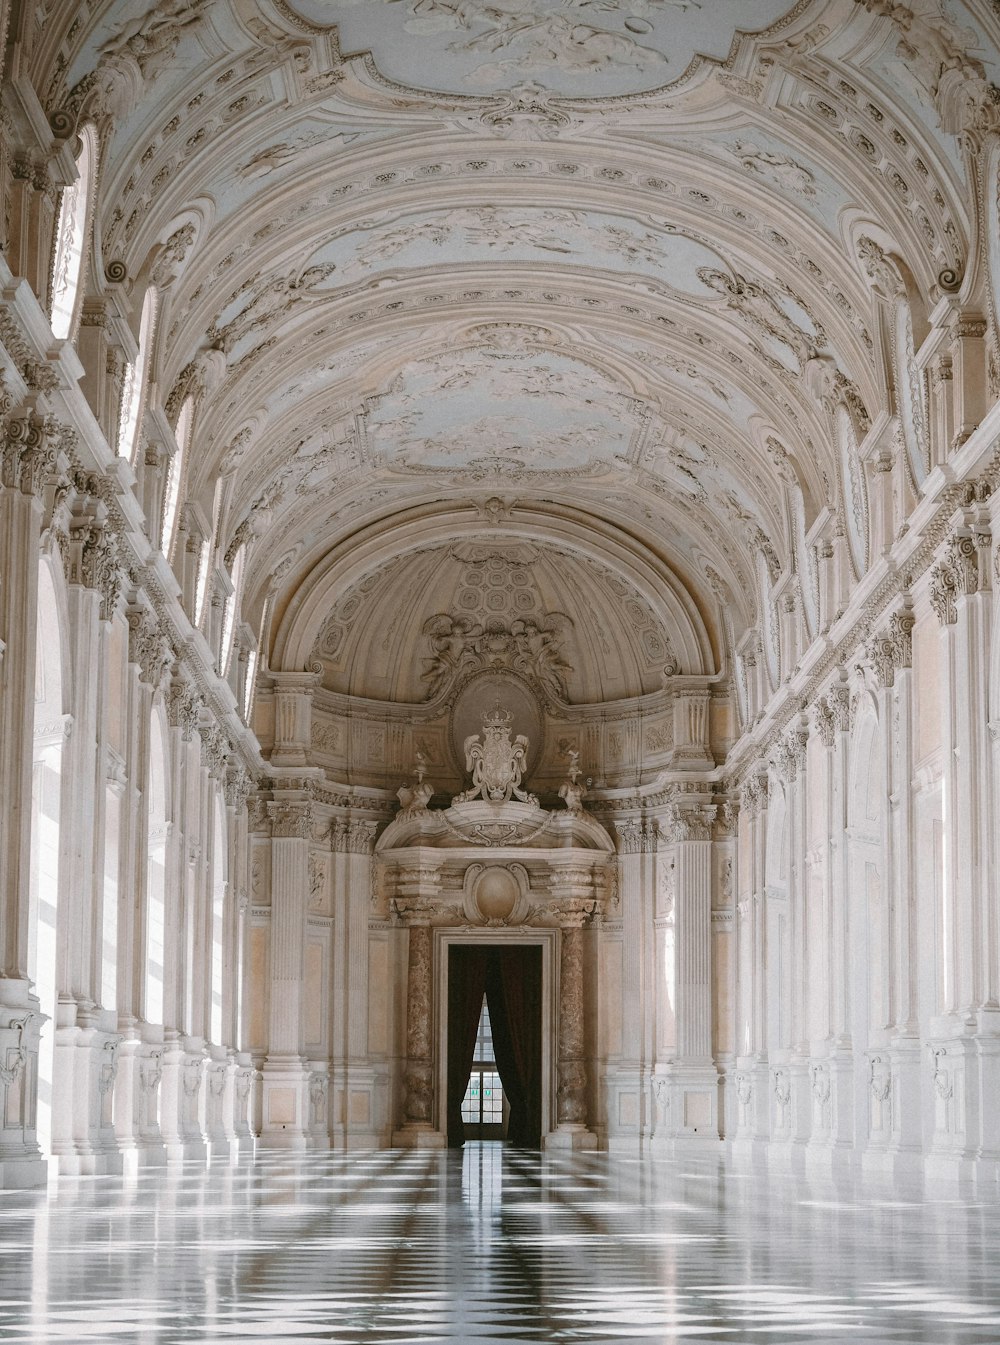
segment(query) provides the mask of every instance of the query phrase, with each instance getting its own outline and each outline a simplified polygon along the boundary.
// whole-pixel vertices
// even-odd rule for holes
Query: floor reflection
[[[147,1170],[134,1179],[65,1178],[47,1192],[0,1194],[0,1341],[46,1342],[342,1342],[346,1345],[431,1342],[774,1342],[991,1343],[1000,1342],[1000,1203],[953,1193],[927,1195],[919,1186],[737,1172],[713,1161],[628,1160],[599,1154],[548,1157],[485,1142],[456,1151],[262,1157],[252,1166]]]

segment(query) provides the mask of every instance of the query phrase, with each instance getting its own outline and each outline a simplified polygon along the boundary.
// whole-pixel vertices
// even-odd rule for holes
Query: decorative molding
[[[865,649],[866,657],[871,665],[878,685],[883,688],[893,687],[896,671],[912,667],[912,633],[916,620],[909,607],[890,616],[888,625],[881,633],[870,636],[866,642]]]
[[[313,822],[313,807],[309,801],[283,802],[272,802],[267,803],[267,814],[270,820],[272,837],[276,839],[291,839],[308,840],[312,838]]]

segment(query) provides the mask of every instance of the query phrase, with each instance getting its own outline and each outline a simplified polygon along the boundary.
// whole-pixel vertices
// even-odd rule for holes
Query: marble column
[[[822,746],[819,789],[822,797],[823,840],[821,845],[822,887],[822,958],[824,1038],[811,1043],[811,1087],[813,1095],[814,1123],[806,1156],[811,1165],[829,1167],[846,1155],[854,1141],[854,1067],[850,1023],[849,909],[847,813],[849,772],[850,692],[843,671],[816,705],[814,721]]]
[[[585,926],[593,919],[598,905],[592,894],[592,881],[589,871],[564,872],[561,884],[554,875],[553,888],[563,887],[563,892],[554,891],[548,912],[561,924],[560,957],[556,1128],[543,1139],[544,1147],[589,1150],[597,1148],[597,1137],[588,1125],[588,1083],[585,1029]]]
[[[306,916],[309,888],[309,846],[313,824],[312,806],[308,801],[291,799],[268,803],[272,834],[271,988],[268,1054],[263,1067],[263,1113],[261,1141],[265,1145],[303,1150],[308,1146],[309,1116],[309,1069],[302,1050],[302,1005]]]
[[[994,788],[988,714],[992,611],[991,523],[974,490],[956,529],[944,545],[931,579],[930,599],[940,623],[945,716],[943,727],[943,828],[949,840],[943,887],[943,1004],[930,1025],[929,1044],[934,1063],[935,1127],[927,1171],[934,1175],[995,1177],[1000,1171],[1000,1124],[993,1101],[1000,1092],[1000,1009],[998,1005],[995,895],[990,846],[994,833]],[[983,496],[991,494],[990,483],[984,483]]]
[[[912,868],[914,845],[912,631],[916,620],[907,601],[902,610],[892,615],[885,628],[870,639],[867,650],[876,680],[885,787],[882,839],[887,900],[883,938],[886,954],[881,972],[886,988],[884,1024],[878,1025],[885,1036],[885,1060],[874,1061],[870,1075],[871,1115],[869,1166],[894,1169],[914,1167],[922,1146],[920,1099],[920,1047],[916,997],[916,904]],[[889,1095],[884,1099],[880,1096],[888,1083]]]
[[[440,879],[436,869],[401,870],[398,880],[402,889],[394,903],[396,912],[406,924],[408,936],[406,1023],[406,1060],[404,1078],[403,1127],[393,1133],[393,1144],[404,1147],[437,1148],[446,1146],[447,1136],[435,1126],[434,1054],[432,1041],[433,949],[431,921],[438,908],[433,896],[439,889]],[[438,1099],[437,1109],[443,1126],[443,1099]]]
[[[121,1171],[122,1160],[105,1105],[107,1053],[118,1040],[116,1004],[102,1004],[101,970],[105,896],[103,876],[107,821],[107,791],[105,787],[106,715],[109,634],[122,587],[118,548],[109,524],[105,502],[87,490],[78,490],[72,502],[65,559],[68,583],[70,698],[73,727],[64,758],[62,819],[60,830],[60,910],[57,937],[57,1010],[52,1119],[52,1154],[58,1158],[60,1172],[99,1173]],[[93,782],[93,788],[79,787],[85,781]]]
[[[621,950],[621,1005],[607,1005],[608,1012],[621,1016],[620,1056],[605,1069],[605,1099],[608,1149],[637,1151],[650,1137],[655,1086],[653,1079],[653,1016],[649,1006],[654,1003],[653,979],[656,956],[655,900],[658,833],[655,819],[621,821],[616,826],[619,851],[619,914],[622,927]],[[578,891],[554,873],[552,889],[558,900],[591,895],[590,874],[580,873]]]
[[[712,830],[717,808],[696,798],[673,804],[663,828],[667,842],[672,846],[676,873],[675,937],[676,1049],[673,1060],[665,1067],[666,1083],[663,1090],[669,1118],[669,1133],[676,1144],[696,1145],[719,1140],[719,1074],[713,1057],[712,928]]]
[[[149,823],[148,780],[153,695],[169,661],[169,650],[153,615],[137,604],[128,609],[129,626],[126,715],[126,773],[129,805],[123,814],[120,913],[118,933],[118,1028],[123,1040],[118,1050],[114,1105],[115,1133],[129,1169],[166,1160],[154,1107],[152,1127],[149,1121],[150,1111],[142,1080],[159,1079],[160,1026],[151,1033],[143,1020],[143,990],[146,944]],[[156,1069],[147,1063],[152,1049],[156,1054]]]
[[[192,686],[185,679],[178,664],[173,667],[166,700],[168,728],[167,793],[169,804],[166,833],[164,888],[171,912],[164,929],[163,1016],[162,1048],[157,1069],[146,1071],[150,1080],[159,1074],[161,1137],[169,1159],[197,1156],[197,1136],[190,1133],[185,1087],[186,1034],[190,1031],[187,986],[192,915],[190,885],[188,879],[189,774],[196,768],[193,740],[197,735],[200,703]]]
[[[332,992],[334,1002],[333,1039],[328,1085],[330,1096],[328,1107],[329,1132],[335,1146],[367,1148],[375,1144],[380,1132],[385,1140],[385,1125],[383,1095],[389,1079],[369,1062],[369,965],[368,930],[371,905],[373,850],[376,822],[343,816],[333,819],[330,838],[333,855],[334,937]]]
[[[225,907],[223,1029],[224,1042],[229,1043],[232,1067],[228,1075],[225,1109],[225,1125],[231,1148],[237,1153],[252,1152],[253,1139],[248,1120],[247,1099],[254,1072],[251,1057],[245,1046],[243,1035],[243,1000],[247,969],[249,905],[249,836],[247,803],[253,785],[250,776],[242,769],[231,767],[226,777],[224,794],[227,814],[228,882]]]
[[[0,443],[0,643],[3,676],[0,680],[0,797],[14,804],[0,808],[0,929],[0,1188],[44,1184],[48,1170],[36,1140],[37,1068],[41,1009],[28,975],[31,853],[31,812],[38,590],[39,541],[43,512],[43,490],[52,462],[42,418],[29,410],[7,421]],[[10,399],[0,386],[0,413],[10,411]]]
[[[736,957],[737,961],[736,1122],[733,1151],[752,1158],[762,1152],[769,1138],[769,1109],[770,1087],[767,1051],[767,1016],[765,871],[769,781],[766,771],[759,763],[750,773],[743,786],[739,816],[737,854]]]
[[[791,987],[790,1000],[791,1051],[787,1065],[791,1095],[791,1139],[794,1163],[801,1161],[802,1147],[809,1142],[813,1120],[813,1078],[809,1036],[809,979],[808,916],[809,886],[806,853],[809,846],[808,822],[809,782],[808,759],[809,723],[800,716],[787,735],[778,754],[779,771],[785,776],[789,831],[789,912],[791,924]]]

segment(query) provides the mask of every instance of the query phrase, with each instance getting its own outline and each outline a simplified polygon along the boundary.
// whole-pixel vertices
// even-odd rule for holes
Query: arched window
[[[190,435],[193,412],[193,399],[189,396],[183,403],[178,419],[175,432],[176,448],[168,465],[163,510],[163,519],[161,535],[161,552],[169,559],[177,517],[178,506],[185,454]]]
[[[212,538],[205,538],[200,551],[195,594],[194,625],[200,628],[205,610],[211,566],[212,552]]]
[[[245,561],[245,544],[242,544],[237,551],[232,564],[231,577],[233,590],[226,603],[221,645],[219,666],[222,677],[226,676],[231,655],[237,614],[241,595],[241,584]]]
[[[87,125],[80,133],[81,147],[76,160],[77,176],[75,181],[63,191],[56,236],[52,278],[51,325],[56,339],[68,339],[73,329],[79,293],[88,220],[88,209],[97,151],[93,128]]]
[[[137,356],[128,368],[123,391],[119,424],[118,449],[119,456],[128,458],[131,463],[135,460],[139,425],[157,308],[157,293],[155,287],[151,286],[146,291],[141,312]]]

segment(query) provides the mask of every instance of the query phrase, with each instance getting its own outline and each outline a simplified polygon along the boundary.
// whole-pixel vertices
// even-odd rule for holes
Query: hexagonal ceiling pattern
[[[316,602],[311,631],[290,642],[283,635],[318,571],[362,544],[372,575],[403,551],[400,528],[438,517],[443,538],[455,519],[495,538],[511,529],[524,544],[574,546],[588,534],[627,581],[658,569],[687,594],[707,639],[704,672],[724,671],[768,593],[783,585],[816,611],[816,543],[847,532],[857,578],[865,570],[866,435],[896,408],[883,337],[887,270],[927,312],[965,265],[972,233],[958,105],[998,75],[988,54],[1000,47],[997,10],[983,0],[903,6],[869,0],[232,0],[94,0],[90,7],[56,6],[27,46],[54,125],[96,123],[101,136],[102,188],[95,227],[96,289],[124,269],[116,294],[131,321],[151,280],[160,292],[152,381],[170,424],[189,392],[196,396],[185,497],[215,525],[220,556],[247,542],[246,619],[268,618],[268,654],[312,648],[326,617]],[[350,567],[324,600],[328,611],[360,577]]]

